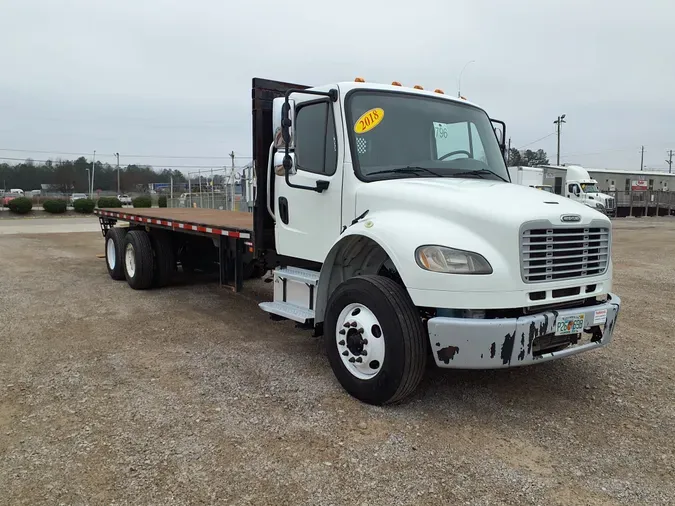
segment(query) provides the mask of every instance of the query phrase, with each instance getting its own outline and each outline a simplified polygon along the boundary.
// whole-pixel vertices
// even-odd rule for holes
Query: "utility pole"
[[[559,167],[560,163],[560,148],[561,128],[561,124],[566,123],[563,119],[567,116],[564,114],[560,116],[553,123],[557,125],[557,164]]]
[[[116,156],[117,160],[117,194],[120,195],[120,175],[119,156],[120,156],[118,152],[114,154]]]
[[[94,181],[95,161],[96,150],[94,150],[93,154],[92,169],[91,174],[90,195],[90,199],[93,199]]]
[[[668,164],[669,168],[668,172],[671,173],[672,171],[673,155],[673,151],[672,149],[668,151],[669,157],[669,159],[665,161]]]
[[[641,166],[640,170],[643,171],[644,163],[643,165],[644,155],[644,146],[641,146]]]
[[[234,189],[235,181],[234,175],[235,167],[235,154],[233,150],[230,154],[231,160],[231,172],[230,176],[231,194],[231,210],[235,210],[235,187]]]

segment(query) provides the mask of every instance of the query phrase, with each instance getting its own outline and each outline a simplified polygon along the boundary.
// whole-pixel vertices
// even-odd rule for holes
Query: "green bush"
[[[95,207],[95,202],[90,199],[79,199],[74,201],[73,206],[75,211],[79,213],[92,213]]]
[[[162,208],[166,208],[167,206],[167,197],[164,195],[160,195],[158,201],[158,207]]]
[[[152,202],[151,197],[147,196],[140,196],[133,199],[132,202],[134,208],[151,208],[152,206]]]
[[[122,202],[116,197],[102,197],[98,199],[97,208],[122,208]]]
[[[43,201],[43,207],[46,212],[54,214],[66,213],[67,203],[65,200],[53,199]]]
[[[32,210],[33,205],[31,199],[24,197],[18,197],[13,199],[8,203],[8,207],[10,211],[18,214],[26,214]]]

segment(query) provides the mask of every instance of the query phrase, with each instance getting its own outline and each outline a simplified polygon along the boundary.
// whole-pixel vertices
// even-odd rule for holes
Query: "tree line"
[[[511,148],[508,153],[508,157],[507,161],[509,166],[528,166],[549,165],[549,162],[547,154],[544,150],[540,149],[536,151],[528,150],[520,151],[514,148]]]
[[[0,189],[20,188],[25,191],[42,189],[42,185],[49,185],[49,191],[69,193],[75,192],[88,193],[89,189],[87,168],[91,172],[92,164],[83,157],[76,160],[61,160],[36,163],[30,159],[20,164],[12,165],[0,162]],[[178,170],[165,169],[161,170],[154,170],[151,166],[131,164],[120,168],[120,192],[138,191],[147,188],[149,183],[169,183],[173,177],[173,183],[183,183],[187,181],[184,175]],[[94,191],[117,191],[117,168],[107,163],[95,162]]]

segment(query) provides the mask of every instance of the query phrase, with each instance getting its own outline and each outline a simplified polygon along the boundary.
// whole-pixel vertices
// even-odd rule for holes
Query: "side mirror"
[[[284,97],[278,97],[273,100],[273,118],[274,146],[276,150],[284,150],[287,142],[290,150],[294,149],[294,129],[293,120],[295,117],[295,101],[290,98],[287,105]]]
[[[287,172],[291,175],[295,174],[297,170],[295,166],[294,153],[289,153],[287,156],[283,151],[274,153],[274,170],[275,174],[279,176],[283,176]]]
[[[288,106],[284,97],[279,97],[274,99],[272,106],[272,119],[274,131],[274,148],[280,150],[285,149],[288,141],[288,149],[293,149],[295,146],[295,129],[293,123],[295,116],[295,100],[288,99]]]
[[[492,123],[494,132],[499,145],[503,155],[505,159],[509,158],[506,144],[506,125],[503,121],[492,119],[490,119],[491,123]]]

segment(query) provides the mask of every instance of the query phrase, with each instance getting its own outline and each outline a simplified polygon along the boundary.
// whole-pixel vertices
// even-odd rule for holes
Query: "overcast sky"
[[[675,149],[675,5],[663,0],[632,2],[605,0],[451,0],[404,1],[346,0],[325,3],[303,0],[234,2],[219,0],[0,0],[0,158],[58,158],[58,152],[97,152],[97,159],[113,162],[112,152],[121,153],[121,163],[148,162],[158,167],[226,164],[233,149],[239,166],[251,159],[250,91],[252,76],[316,85],[363,77],[368,81],[418,84],[456,94],[459,71],[471,60],[462,77],[462,94],[485,108],[491,116],[506,121],[513,147],[544,148],[554,163],[556,147],[553,122],[559,114],[567,114],[562,136],[562,161],[599,168],[640,169],[640,145],[645,144],[645,166],[650,169],[664,168],[667,149]]]

